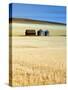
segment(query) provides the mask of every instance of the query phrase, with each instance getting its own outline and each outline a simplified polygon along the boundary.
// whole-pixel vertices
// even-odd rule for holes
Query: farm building
[[[13,18],[9,20],[9,23],[10,23],[10,27],[12,27],[12,34],[13,36],[25,36],[25,35],[32,35],[33,36],[33,35],[38,35],[39,36],[39,33],[38,32],[41,28],[42,30],[48,30],[49,31],[49,36],[66,36],[66,24],[62,24],[62,23],[53,23],[53,22],[47,22],[47,21],[39,21],[39,20],[19,19],[19,18]],[[32,31],[32,30],[36,30],[36,34],[35,31]],[[26,32],[26,30],[30,30]],[[46,33],[45,33],[45,36],[46,36]],[[11,28],[10,29],[11,29]],[[31,30],[31,31],[30,31]],[[41,32],[41,31],[40,31]]]
[[[49,31],[47,30],[43,30],[41,29],[37,31],[37,35],[40,36],[48,36],[49,35]]]
[[[34,30],[26,30],[25,35],[28,36],[35,36],[36,35],[36,31]]]

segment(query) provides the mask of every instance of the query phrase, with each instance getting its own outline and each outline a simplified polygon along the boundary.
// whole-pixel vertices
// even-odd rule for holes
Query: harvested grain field
[[[11,64],[10,62],[10,67],[12,63],[12,72],[10,70],[10,80],[12,80],[12,85],[15,86],[37,85],[42,85],[57,84],[61,84],[66,82],[66,37],[62,36],[56,36],[52,37],[48,36],[50,37],[38,36],[40,37],[35,36],[35,37],[32,36],[28,37],[30,36],[22,37],[16,36],[14,37],[13,35],[12,40],[12,62]],[[11,45],[10,48],[11,50]]]

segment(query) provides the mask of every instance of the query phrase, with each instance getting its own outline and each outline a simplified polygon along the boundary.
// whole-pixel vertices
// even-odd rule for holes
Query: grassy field
[[[10,73],[10,79],[12,78],[12,84],[14,86],[23,86],[28,85],[26,86],[31,85],[42,85],[57,84],[61,84],[66,82],[66,37],[62,36],[54,37],[43,37],[45,36],[33,37],[32,36],[30,37],[26,36],[26,37],[13,36],[12,39],[12,77],[11,76],[11,70]],[[11,45],[10,48],[11,50]]]
[[[12,31],[12,36],[24,36],[25,34],[26,29],[32,29],[36,30],[36,34],[37,36],[37,31],[40,29],[44,30],[48,30],[49,32],[49,36],[66,36],[66,25],[52,24],[34,24],[20,23],[12,23],[11,25],[10,23],[10,28]],[[12,28],[11,29],[11,27],[12,27]],[[11,33],[10,34],[11,36]]]

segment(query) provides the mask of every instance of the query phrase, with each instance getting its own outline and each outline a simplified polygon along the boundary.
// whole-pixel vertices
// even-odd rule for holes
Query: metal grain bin
[[[45,36],[48,36],[49,35],[49,31],[47,30],[45,30]]]
[[[47,30],[43,30],[41,29],[37,31],[37,35],[40,36],[48,36],[49,35],[49,31]]]

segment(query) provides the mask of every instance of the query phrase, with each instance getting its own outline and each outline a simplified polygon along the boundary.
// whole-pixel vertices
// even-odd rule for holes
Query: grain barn
[[[25,35],[28,36],[36,36],[36,31],[35,30],[31,30],[29,29],[25,31]]]
[[[43,30],[41,29],[37,31],[37,35],[40,36],[48,36],[49,35],[49,31],[47,30]]]

